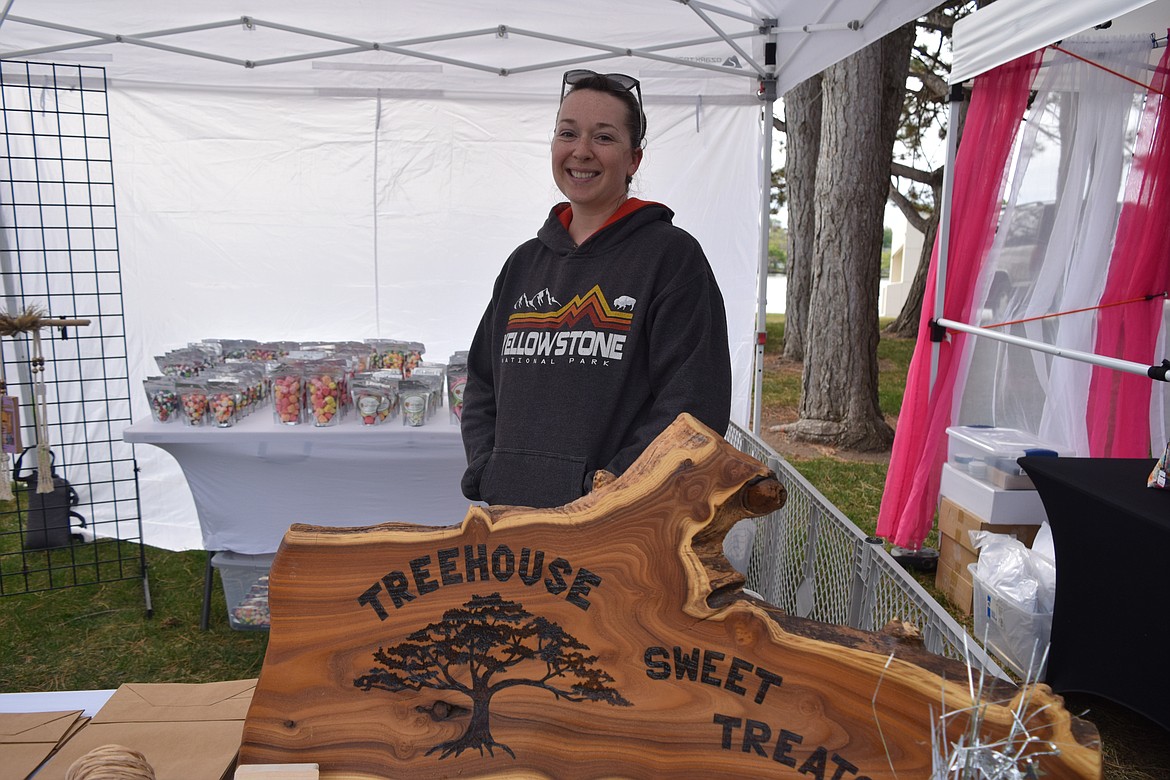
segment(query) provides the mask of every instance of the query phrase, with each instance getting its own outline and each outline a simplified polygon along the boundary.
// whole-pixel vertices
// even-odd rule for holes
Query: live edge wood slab
[[[776,475],[689,416],[682,414],[623,476],[561,508],[471,507],[461,525],[438,528],[391,523],[354,530],[294,524],[285,536],[270,574],[271,636],[243,736],[239,764],[317,762],[324,778],[530,777],[535,778],[789,777],[830,779],[927,778],[932,768],[932,728],[941,712],[971,706],[966,667],[927,653],[913,640],[796,620],[742,594],[743,579],[722,558],[722,539],[738,519],[771,513],[786,497]],[[1069,716],[1060,699],[1043,685],[1024,691],[1000,687],[983,711],[982,738],[989,742],[1008,734],[1015,698],[1028,695],[1024,718],[1029,732],[1060,751],[1040,758],[1046,777],[1097,778],[1102,770],[1094,727]],[[969,723],[964,715],[948,720],[947,735],[957,741]]]

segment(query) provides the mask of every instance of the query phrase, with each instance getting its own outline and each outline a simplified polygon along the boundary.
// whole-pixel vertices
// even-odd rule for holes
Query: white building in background
[[[766,314],[781,314],[785,313],[786,301],[786,275],[782,274],[768,274],[766,293],[767,296],[766,307]]]
[[[892,232],[892,239],[889,278],[881,280],[878,307],[879,317],[893,318],[899,315],[908,296],[910,288],[916,274],[924,240],[923,234],[910,226],[900,214],[896,219],[890,219],[887,212],[888,223]]]
[[[917,269],[924,238],[923,234],[909,226],[905,219],[891,209],[887,209],[887,220],[892,232],[891,260],[889,277],[881,279],[878,308],[879,317],[893,318],[899,315],[907,297]],[[767,297],[766,314],[781,314],[785,312],[786,294],[786,276],[782,274],[769,274],[767,284]]]

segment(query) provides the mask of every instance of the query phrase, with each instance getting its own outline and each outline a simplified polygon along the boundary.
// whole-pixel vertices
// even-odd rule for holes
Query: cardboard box
[[[977,555],[977,550],[970,538],[970,531],[983,531],[1014,536],[1025,545],[1030,547],[1039,529],[1039,525],[1016,523],[995,523],[989,522],[972,512],[968,511],[951,499],[944,497],[940,503],[938,524],[940,536],[949,537],[967,550]]]
[[[939,566],[950,566],[954,568],[964,568],[968,565],[977,561],[978,553],[963,544],[953,537],[944,534],[939,536]]]
[[[997,524],[1040,525],[1047,517],[1043,504],[1037,491],[1031,490],[1010,490],[998,489],[988,482],[976,478],[955,468],[951,463],[944,463],[942,471],[940,486],[940,495],[987,522]]]
[[[1035,525],[990,523],[947,498],[942,498],[939,511],[939,559],[935,583],[937,588],[966,614],[971,614],[974,592],[974,584],[968,567],[978,561],[978,551],[970,537],[970,531],[986,531],[1014,536],[1023,543],[1030,546],[1039,527]]]
[[[997,467],[987,467],[987,479],[996,487],[1007,490],[1035,490],[1034,484],[1029,476],[1025,473],[1018,473],[1022,470],[1018,468],[1010,472]]]
[[[968,615],[972,614],[973,602],[973,583],[969,569],[965,567],[957,569],[950,565],[945,565],[940,562],[936,571],[936,587],[946,595],[950,600],[963,614]]]

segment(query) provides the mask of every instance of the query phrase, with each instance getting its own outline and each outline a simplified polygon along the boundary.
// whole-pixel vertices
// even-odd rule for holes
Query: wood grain
[[[815,624],[786,616],[738,592],[743,578],[729,567],[720,552],[723,537],[739,518],[770,513],[784,501],[783,489],[770,471],[685,414],[660,436],[628,472],[570,505],[553,509],[472,506],[461,525],[442,528],[389,524],[359,529],[293,525],[277,554],[270,577],[271,636],[241,744],[240,764],[317,762],[323,778],[537,777],[541,778],[664,777],[922,778],[931,772],[931,731],[944,695],[948,711],[970,706],[965,667],[925,653],[913,639]],[[993,693],[1005,701],[1026,695],[1029,731],[1059,745],[1060,755],[1041,758],[1052,777],[1100,777],[1100,755],[1092,728],[1071,718],[1047,687],[1020,691],[1002,687]],[[1013,712],[1003,703],[988,703],[982,721],[988,740],[1007,734]],[[966,725],[959,716],[948,725],[954,739]]]

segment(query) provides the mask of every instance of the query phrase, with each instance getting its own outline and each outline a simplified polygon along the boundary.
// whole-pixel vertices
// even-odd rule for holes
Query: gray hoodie
[[[495,282],[492,298],[470,347],[461,429],[469,465],[461,483],[465,497],[489,503],[545,507],[564,505],[586,493],[598,468],[620,476],[680,412],[688,412],[722,435],[729,422],[731,371],[723,300],[710,267],[696,239],[670,222],[674,212],[662,205],[629,199],[603,228],[577,247],[566,230],[568,203],[555,206],[536,237],[514,250]]]

